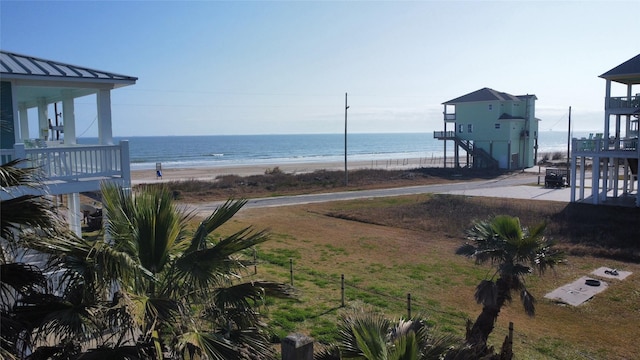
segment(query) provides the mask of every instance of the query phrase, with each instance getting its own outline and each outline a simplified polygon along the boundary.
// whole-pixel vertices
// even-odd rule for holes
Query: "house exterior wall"
[[[14,115],[12,91],[11,83],[7,81],[2,81],[0,84],[0,118],[2,122],[0,134],[0,148],[5,149],[12,149],[15,143],[14,126]]]
[[[535,101],[531,96],[528,100],[514,101],[489,101],[460,103],[455,105],[456,120],[455,125],[456,136],[461,139],[473,141],[475,146],[483,149],[499,162],[500,168],[507,168],[530,167],[535,165],[534,153],[535,139],[538,133],[538,122],[535,118]],[[500,119],[501,115],[506,114],[518,119]],[[525,130],[529,131],[526,137],[521,136]]]

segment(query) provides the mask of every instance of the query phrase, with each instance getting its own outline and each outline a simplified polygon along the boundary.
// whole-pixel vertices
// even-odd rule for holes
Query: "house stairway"
[[[462,140],[456,136],[454,139],[457,146],[464,150],[473,157],[473,168],[482,168],[495,169],[499,168],[499,164],[497,160],[493,158],[490,154],[483,149],[478,147],[474,147],[473,141],[467,140]]]
[[[628,159],[627,159],[631,173],[636,176],[638,175],[638,159],[634,158],[630,158]]]

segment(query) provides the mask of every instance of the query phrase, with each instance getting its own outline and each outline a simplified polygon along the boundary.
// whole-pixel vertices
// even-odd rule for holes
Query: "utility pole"
[[[348,186],[348,179],[347,158],[347,111],[349,108],[347,100],[347,93],[345,93],[345,133],[344,142],[345,146],[344,153],[345,176],[345,186]]]
[[[568,126],[567,145],[567,162],[566,166],[567,170],[567,177],[569,173],[569,171],[571,158],[570,155],[571,134],[571,106],[569,107],[568,122]]]

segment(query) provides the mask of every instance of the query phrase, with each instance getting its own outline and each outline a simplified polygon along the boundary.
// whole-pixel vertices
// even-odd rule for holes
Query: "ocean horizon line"
[[[344,134],[221,135],[205,135],[189,136],[185,135],[129,137],[114,136],[114,141],[129,140],[130,161],[132,169],[146,169],[153,168],[159,163],[168,168],[215,167],[246,165],[270,165],[300,163],[336,162],[343,161],[346,152],[349,159],[356,161],[384,161],[408,159],[431,159],[445,156],[444,142],[434,138],[432,133],[415,132],[411,133],[352,133],[345,143]],[[549,153],[562,152],[567,146],[567,132],[548,132],[544,131],[539,133],[539,153]],[[79,143],[94,144],[98,142],[97,138],[80,138]],[[453,148],[448,146],[446,150],[446,157],[453,156]],[[575,133],[575,136],[588,136],[588,133]]]
[[[344,135],[344,132],[319,132],[317,133],[269,133],[247,134],[178,134],[156,135],[113,135],[114,138],[122,138],[133,137],[137,138],[160,137],[205,137],[218,136],[223,137],[246,136],[304,136],[308,135],[312,136],[321,135]],[[399,135],[422,134],[431,134],[440,131],[445,131],[441,129],[442,130],[409,132],[405,131],[397,132],[348,132],[347,135]],[[601,132],[603,130],[577,130],[573,129],[572,133],[584,134]],[[539,130],[539,134],[548,133],[558,134],[561,133],[566,134],[568,131],[554,130]],[[79,139],[97,139],[97,136],[84,136]]]

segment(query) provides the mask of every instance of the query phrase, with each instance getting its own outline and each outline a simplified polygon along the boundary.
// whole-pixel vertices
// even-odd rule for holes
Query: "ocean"
[[[345,145],[345,134],[302,134],[300,135],[231,135],[185,136],[119,137],[115,137],[114,141],[129,140],[131,165],[132,170],[155,169],[156,163],[161,163],[163,168],[216,167],[247,165],[326,162],[344,161]],[[389,133],[385,134],[347,134],[347,156],[349,161],[395,160],[414,158],[431,158],[443,156],[443,142],[433,138],[433,133]],[[539,152],[566,152],[567,144],[567,134],[562,132],[542,131],[539,135]],[[82,144],[97,144],[97,138],[80,138],[78,142]],[[587,136],[588,133],[574,133],[573,137]]]

